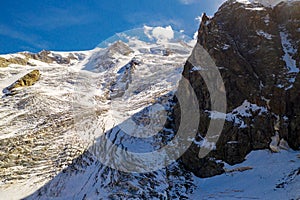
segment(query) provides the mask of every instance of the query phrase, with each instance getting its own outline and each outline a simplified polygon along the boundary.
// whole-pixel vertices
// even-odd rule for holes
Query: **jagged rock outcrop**
[[[110,46],[107,52],[107,55],[111,57],[115,54],[118,54],[116,53],[123,55],[129,55],[129,54],[134,52],[128,45],[121,41],[118,41],[116,42]]]
[[[24,76],[19,79],[11,85],[6,88],[6,90],[10,92],[17,88],[29,86],[31,86],[37,82],[40,78],[41,75],[39,70],[33,70]]]
[[[30,63],[27,58],[16,57],[8,58],[8,59],[0,57],[0,67],[7,67],[11,64],[25,65],[29,65],[34,66],[34,64]]]
[[[54,53],[50,51],[44,50],[38,53],[26,53],[28,52],[21,53],[28,59],[32,59],[47,63],[54,63],[52,62],[59,64],[70,64],[72,60],[78,60],[83,59],[82,57],[83,55],[79,53],[74,53],[76,54],[70,53],[66,56],[63,56],[58,53]]]
[[[243,4],[234,0],[230,0],[223,4],[213,18],[209,18],[204,13],[198,33],[198,42],[209,54],[219,69],[224,82],[227,99],[227,111],[225,125],[214,150],[206,157],[202,159],[198,158],[199,145],[193,144],[187,152],[183,155],[182,160],[197,176],[206,177],[222,173],[222,165],[212,164],[207,164],[215,159],[219,159],[231,164],[241,163],[247,154],[253,150],[269,148],[272,137],[278,134],[280,139],[287,141],[291,148],[300,149],[300,108],[299,103],[300,97],[299,93],[300,87],[299,67],[300,59],[300,2],[283,2],[273,7],[266,7],[258,3]],[[194,90],[199,101],[199,107],[201,115],[201,123],[198,130],[199,134],[195,141],[201,141],[207,131],[210,120],[216,120],[209,111],[211,108],[210,95],[207,89],[206,84],[195,68],[195,64],[187,61],[182,75],[188,79]],[[180,106],[175,107],[175,119],[178,128],[180,119]]]
[[[110,90],[110,99],[121,97],[124,95],[126,90],[128,89],[129,85],[132,81],[132,75],[134,72],[136,65],[139,65],[140,63],[141,62],[135,59],[132,59],[132,60],[118,71],[118,76],[117,76],[115,81],[112,84]]]
[[[72,60],[80,60],[84,59],[84,55],[80,53],[70,53],[66,56],[64,56],[58,53],[56,53],[49,51],[44,50],[38,53],[33,53],[23,52],[16,54],[14,54],[9,58],[0,57],[0,67],[7,67],[12,64],[14,64],[26,66],[36,66],[36,64],[32,61],[35,60],[40,61],[46,63],[52,63],[63,64],[67,65],[72,63]]]

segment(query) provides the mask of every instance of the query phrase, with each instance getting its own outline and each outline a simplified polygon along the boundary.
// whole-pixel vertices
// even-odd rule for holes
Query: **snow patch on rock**
[[[271,34],[267,33],[262,30],[259,30],[255,32],[258,34],[258,35],[263,37],[269,40],[271,40],[273,36]]]
[[[210,114],[210,118],[213,119],[226,119],[226,121],[230,121],[232,122],[240,128],[246,128],[247,126],[243,119],[243,118],[247,117],[251,117],[253,112],[255,112],[259,111],[259,115],[260,115],[267,112],[267,108],[259,106],[255,104],[250,103],[249,101],[245,100],[242,105],[236,108],[231,112],[226,114],[215,111],[205,111]]]
[[[291,42],[288,38],[288,33],[284,31],[281,31],[280,34],[282,45],[283,49],[285,54],[284,53],[283,60],[284,60],[289,71],[289,73],[299,73],[299,69],[296,65],[296,60],[292,57],[297,53],[297,49],[295,49],[291,43]]]

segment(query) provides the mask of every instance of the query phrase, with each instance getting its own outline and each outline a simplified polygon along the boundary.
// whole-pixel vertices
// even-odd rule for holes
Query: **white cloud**
[[[202,16],[199,16],[194,19],[200,23],[198,24],[200,24],[202,20]]]
[[[160,26],[156,27],[152,27],[144,25],[144,30],[145,36],[146,34],[149,39],[155,39],[159,42],[165,42],[173,39],[174,37],[174,31],[172,27],[170,26],[166,26],[165,28]]]
[[[152,32],[153,37],[157,39],[159,41],[166,41],[170,40],[174,38],[174,32],[171,26],[167,26],[166,28],[160,27],[155,27]]]

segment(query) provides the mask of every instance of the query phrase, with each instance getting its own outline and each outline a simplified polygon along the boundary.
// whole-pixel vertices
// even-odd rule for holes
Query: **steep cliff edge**
[[[253,150],[269,148],[276,152],[288,145],[293,149],[300,149],[300,110],[299,101],[300,77],[299,73],[300,57],[300,1],[282,2],[271,8],[258,3],[243,3],[239,1],[230,0],[224,3],[219,9],[213,18],[209,18],[204,13],[198,33],[198,42],[209,54],[218,68],[223,79],[227,98],[227,111],[225,117],[225,124],[214,150],[209,153],[205,158],[198,158],[199,148],[205,148],[199,144],[207,131],[208,126],[211,120],[218,120],[218,115],[211,110],[210,96],[205,82],[199,72],[204,66],[197,66],[189,61],[185,64],[183,76],[188,79],[194,90],[199,101],[199,109],[202,117],[196,140],[182,158],[183,163],[198,176],[207,177],[223,173],[222,164],[218,164],[213,160],[222,160],[230,164],[234,164],[242,162],[247,154]],[[179,104],[175,110],[176,123],[178,128],[180,117]]]

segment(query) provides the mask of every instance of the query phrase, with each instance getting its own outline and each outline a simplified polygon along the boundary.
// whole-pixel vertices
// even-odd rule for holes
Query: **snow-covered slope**
[[[183,66],[192,49],[193,43],[189,44],[180,37],[170,28],[157,27],[161,30],[157,32],[157,28],[144,27],[144,32],[150,37],[156,38],[155,42],[149,42],[138,35],[126,35],[126,44],[120,40],[110,44],[105,48],[96,48],[90,51],[76,52],[49,52],[45,58],[55,60],[51,62],[43,62],[37,59],[29,58],[27,62],[31,65],[10,64],[7,68],[0,68],[0,81],[1,91],[6,92],[5,88],[33,69],[38,69],[41,74],[41,78],[34,86],[17,89],[13,95],[2,93],[0,113],[0,182],[0,199],[15,199],[22,198],[34,192],[40,187],[59,173],[87,149],[94,140],[109,131],[121,130],[126,133],[144,134],[148,127],[143,121],[149,120],[152,125],[156,123],[159,131],[167,120],[162,118],[160,122],[154,122],[151,117],[155,116],[159,112],[167,112],[173,94],[180,79]],[[145,151],[154,149],[154,140],[144,142],[139,140],[135,146],[130,146],[132,142],[130,138],[120,144],[132,149]],[[85,169],[84,177],[90,177],[100,166],[94,162],[89,168]],[[9,55],[3,55],[2,58],[26,58],[23,53]],[[64,65],[60,61],[67,57],[72,57],[71,61]],[[56,190],[57,197],[63,198],[62,193]],[[83,188],[86,183],[80,182],[78,187]],[[70,185],[68,181],[58,183]],[[79,160],[75,165],[82,165]],[[82,189],[77,188],[76,194]],[[133,126],[128,128],[128,123]],[[70,193],[73,198],[75,193]],[[135,127],[135,132],[131,129]],[[118,133],[118,137],[123,134]]]
[[[299,163],[300,165],[299,153],[291,151],[283,151],[278,154],[274,154],[268,151],[255,151],[248,155],[244,163],[233,166],[226,166],[227,170],[226,174],[207,179],[194,178],[194,184],[198,186],[193,193],[188,197],[191,199],[223,199],[227,200],[236,199],[300,199],[300,170]]]

